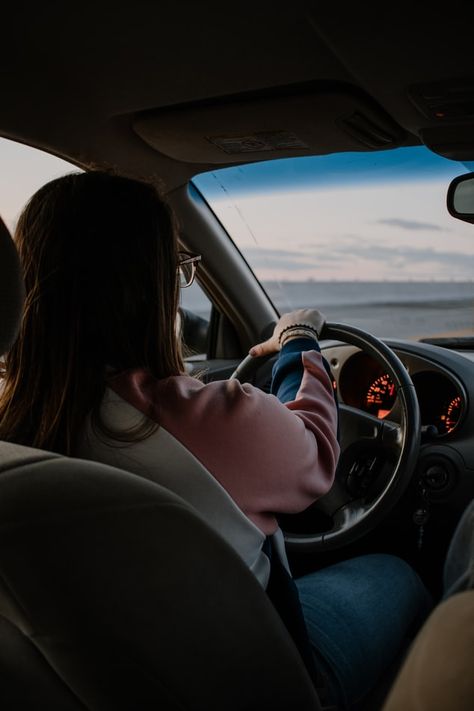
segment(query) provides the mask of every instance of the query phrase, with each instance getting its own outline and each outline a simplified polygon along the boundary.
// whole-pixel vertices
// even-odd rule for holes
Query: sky
[[[237,192],[242,195],[258,192],[279,191],[287,192],[289,187],[301,189],[305,186],[317,186],[324,187],[352,185],[356,175],[358,184],[378,182],[399,182],[411,173],[416,173],[417,180],[431,179],[435,176],[448,179],[453,174],[474,170],[474,164],[460,164],[441,157],[421,146],[386,151],[339,153],[321,156],[265,161],[248,165],[231,167],[203,174],[197,179],[205,186],[207,197],[216,198],[222,194],[222,184],[228,192]]]
[[[369,191],[359,188],[327,189],[316,192],[308,189],[244,196],[237,200],[225,197],[212,202],[213,208],[261,279],[298,280],[314,279],[319,280],[379,280],[472,279],[474,275],[474,226],[454,220],[447,212],[444,202],[446,183],[441,181],[427,184],[409,183],[395,189],[396,198],[404,201],[403,213],[394,204],[394,187],[371,185]]]
[[[0,137],[0,215],[11,230],[23,206],[35,191],[48,181],[67,173],[77,170],[73,165],[47,153]]]
[[[406,149],[376,153],[356,153],[274,161],[216,171],[199,176],[195,182],[261,279],[268,280],[447,280],[472,280],[474,276],[474,226],[454,219],[448,214],[445,204],[447,187],[453,177],[474,168],[443,159],[422,148]],[[0,213],[11,229],[28,198],[45,182],[76,169],[68,163],[38,150],[0,138]]]
[[[305,159],[293,159],[212,172],[199,176],[195,181],[260,278],[266,280],[329,280],[392,281],[415,280],[471,281],[474,277],[474,226],[451,218],[446,208],[446,192],[451,178],[473,168],[437,156],[422,148],[407,148],[375,154],[334,155]]]

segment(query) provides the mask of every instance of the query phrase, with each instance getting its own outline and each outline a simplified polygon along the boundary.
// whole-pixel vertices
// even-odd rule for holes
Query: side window
[[[31,196],[43,185],[53,179],[65,174],[79,170],[77,167],[63,160],[35,148],[6,139],[0,137],[0,215],[12,233],[19,215],[22,209]]]
[[[195,280],[190,287],[181,289],[180,300],[180,309],[181,321],[180,325],[182,338],[185,345],[185,355],[187,361],[197,361],[206,359],[208,348],[208,337],[212,308],[212,303],[198,283]]]
[[[44,184],[63,175],[81,170],[72,164],[38,149],[0,137],[0,216],[13,234],[20,213],[31,196]],[[203,360],[207,357],[209,325],[211,319],[212,303],[196,281],[190,287],[181,290],[181,331],[186,347],[186,360],[193,361]]]

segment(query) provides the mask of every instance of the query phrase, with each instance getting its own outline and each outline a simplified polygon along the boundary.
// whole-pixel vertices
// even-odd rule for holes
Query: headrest
[[[12,345],[17,335],[20,323],[24,297],[24,288],[19,259],[17,251],[6,226],[0,218],[0,355],[4,354]]]

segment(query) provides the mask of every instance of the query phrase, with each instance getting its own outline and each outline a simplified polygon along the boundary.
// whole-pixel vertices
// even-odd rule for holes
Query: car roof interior
[[[91,3],[87,0],[76,6],[57,2],[11,4],[3,10],[4,34],[1,45],[2,86],[1,133],[6,137],[37,146],[85,167],[114,167],[126,174],[156,176],[166,192],[181,186],[195,174],[214,167],[291,156],[378,149],[423,143],[445,156],[468,161],[474,157],[474,79],[470,70],[472,11],[464,2],[445,19],[443,9],[405,4],[381,17],[380,12],[355,4],[318,4],[308,0],[244,2],[230,8],[215,0],[180,2]]]

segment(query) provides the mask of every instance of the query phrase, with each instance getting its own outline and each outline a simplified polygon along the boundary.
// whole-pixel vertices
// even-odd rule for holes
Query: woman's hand
[[[255,357],[269,355],[279,351],[282,345],[289,340],[303,336],[313,337],[317,340],[321,332],[325,322],[325,317],[322,313],[315,309],[301,309],[282,315],[275,326],[274,331],[271,337],[265,341],[254,346],[250,349],[249,354]]]

